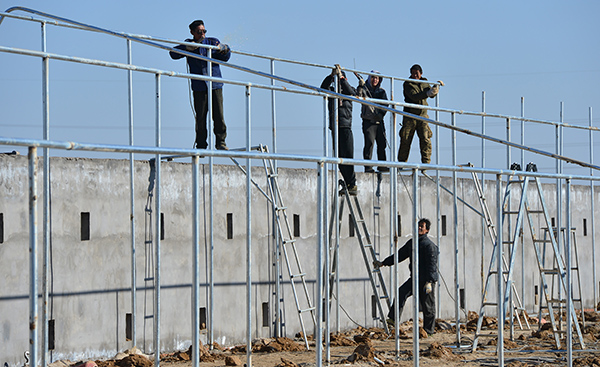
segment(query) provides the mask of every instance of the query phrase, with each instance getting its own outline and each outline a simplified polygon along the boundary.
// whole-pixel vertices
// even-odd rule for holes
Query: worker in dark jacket
[[[387,141],[385,133],[385,127],[383,119],[387,110],[380,109],[367,105],[362,105],[361,111],[362,125],[362,129],[364,136],[364,140],[363,159],[370,160],[372,156],[374,143],[377,142],[377,152],[378,160],[382,161],[386,161],[386,149]],[[382,78],[376,75],[370,75],[367,80],[364,86],[359,86],[358,91],[360,97],[387,100],[387,95],[385,90],[381,88]],[[377,169],[381,172],[387,172],[390,168],[382,166]],[[365,172],[375,172],[371,166],[365,166]],[[373,70],[372,73],[379,73]]]
[[[435,332],[435,284],[438,280],[438,248],[427,236],[431,223],[428,219],[424,218],[418,221],[419,269],[418,267],[419,293],[420,308],[423,312],[423,329],[430,335]],[[406,301],[413,293],[412,266],[412,238],[398,250],[398,262],[401,262],[408,258],[411,276],[399,289],[399,319],[401,315]],[[374,260],[374,265],[377,269],[382,266],[392,266],[394,263],[394,254],[381,261]],[[393,323],[395,306],[392,304],[388,317],[388,323]]]
[[[194,147],[198,149],[206,149],[208,145],[207,139],[208,135],[207,128],[208,100],[208,83],[201,80],[191,80],[192,86],[196,124],[196,138]],[[228,150],[225,141],[227,134],[223,110],[223,83],[212,82],[212,118],[214,123],[213,130],[216,138],[215,147],[220,150]],[[188,26],[194,39],[186,39],[185,42],[190,42],[207,45],[218,46],[218,49],[212,51],[212,58],[223,61],[227,61],[231,58],[231,53],[228,45],[222,43],[216,38],[205,38],[206,30],[202,20],[196,20]],[[186,57],[190,73],[209,76],[207,61],[192,57],[188,57],[177,52],[170,51],[170,57],[173,59],[180,59]],[[203,47],[188,45],[177,45],[176,49],[183,50],[203,56],[208,56],[208,49]],[[211,63],[212,77],[222,78],[219,64],[215,63]]]
[[[354,142],[352,130],[352,102],[348,100],[329,98],[328,102],[329,118],[329,128],[332,132],[333,140],[335,142],[336,135],[339,136],[338,140],[339,158],[354,158]],[[336,64],[331,73],[322,81],[321,88],[332,91],[336,91],[334,82],[337,75],[340,89],[339,93],[346,95],[353,96],[357,94],[356,90],[348,82],[345,75],[340,66]],[[358,192],[354,167],[353,165],[339,165],[340,172],[343,176],[349,195],[357,195]],[[335,130],[336,113],[337,113],[338,127],[339,134]]]
[[[401,139],[398,154],[398,162],[406,162],[408,158],[413,137],[416,131],[419,138],[421,158],[421,163],[430,163],[432,150],[432,146],[431,142],[432,132],[427,122],[404,116],[401,129],[399,133]],[[428,106],[427,98],[433,98],[440,92],[437,83],[432,86],[426,83],[420,83],[409,81],[405,81],[403,85],[403,92],[406,103]],[[410,79],[421,80],[428,80],[422,76],[423,71],[420,65],[416,64],[409,69],[411,74]],[[405,107],[403,111],[422,117],[429,118],[426,109]]]

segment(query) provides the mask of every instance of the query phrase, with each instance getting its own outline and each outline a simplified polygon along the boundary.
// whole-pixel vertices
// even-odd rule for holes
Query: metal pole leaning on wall
[[[49,337],[49,306],[50,258],[50,241],[51,235],[50,220],[51,216],[50,205],[50,171],[49,148],[42,148],[44,158],[43,161],[43,278],[42,285],[43,289],[42,326],[42,352],[41,359],[42,367],[45,367],[48,363]],[[50,139],[49,134],[50,130],[49,126],[50,118],[49,108],[50,104],[49,95],[49,58],[45,56],[42,60],[42,94],[43,116],[43,136],[45,141]],[[46,24],[41,22],[41,33],[42,51],[46,53]],[[37,363],[36,359],[32,360]]]
[[[441,212],[440,189],[440,175],[439,170],[436,170],[436,240],[439,248],[441,240]],[[440,165],[439,136],[439,126],[435,124],[436,138],[436,164]],[[436,291],[438,295],[437,304],[437,310],[436,314],[440,316],[441,310],[441,301],[440,292],[441,286],[440,282],[437,282],[437,287]],[[435,99],[435,104],[437,109],[439,106],[439,93]],[[436,109],[435,115],[436,120],[439,121],[439,113]],[[439,261],[437,265],[439,270]]]
[[[135,229],[135,181],[134,152],[129,153],[130,167],[130,221],[131,243],[131,324],[131,338],[133,347],[137,345],[137,302],[136,291],[137,287],[136,268],[136,252]],[[133,91],[132,70],[127,70],[128,92],[128,106],[129,128],[129,142],[130,146],[134,146],[133,113]],[[128,64],[132,64],[132,57],[131,40],[127,39],[127,58]]]
[[[246,366],[251,367],[252,365],[251,359],[252,355],[252,260],[252,232],[251,209],[252,195],[251,158],[246,158],[246,194],[247,198],[246,206],[247,210],[246,225],[246,229],[247,233],[246,238],[246,275],[247,297],[247,361]],[[246,151],[251,152],[251,87],[246,85]]]
[[[454,249],[454,271],[455,293],[455,316],[456,328],[457,346],[460,346],[461,335],[460,328],[460,294],[459,271],[458,236],[458,212],[457,189],[457,176],[456,171],[452,171],[453,189],[453,217]],[[454,129],[451,134],[452,156],[452,162],[453,166],[457,166],[456,139],[456,132]],[[456,118],[455,113],[451,113],[451,124],[456,127]]]
[[[504,339],[503,335],[504,327],[500,327],[500,325],[504,325],[505,314],[504,310],[503,279],[502,275],[503,267],[502,269],[503,233],[502,227],[498,225],[496,244],[496,256],[497,286],[498,298],[497,307],[498,331],[497,344],[498,366],[504,366],[504,349],[503,345]],[[501,174],[496,174],[496,212],[497,214],[496,223],[502,224],[502,185]]]
[[[521,297],[524,297],[525,293],[525,255],[524,236],[521,236],[520,240],[521,248]],[[525,144],[525,123],[524,119],[525,109],[525,104],[524,97],[521,97],[521,116],[522,120],[520,122],[521,134],[521,138],[520,142],[523,147]],[[522,170],[526,170],[525,159],[525,152],[522,148],[520,151],[521,162],[521,166]],[[513,336],[514,330],[514,324],[513,320],[514,307],[511,307],[511,337]],[[513,292],[510,292],[510,305],[512,305]]]
[[[324,251],[323,253],[324,271],[323,275],[324,297],[321,302],[325,302],[324,307],[325,331],[324,335],[326,348],[325,353],[326,364],[330,365],[330,283],[330,259],[329,257],[331,245],[329,236],[324,236]],[[332,135],[333,157],[339,158],[339,108],[338,104],[339,100],[334,99],[335,103],[335,117],[334,124],[332,128]],[[327,164],[325,164],[325,173],[323,178],[324,190],[323,219],[324,233],[328,233],[327,227],[328,209],[329,202],[328,197],[328,175]],[[333,200],[337,207],[338,197],[335,189],[339,179],[338,173],[339,171],[339,164],[332,164],[334,179],[333,188],[334,196]],[[325,118],[323,122],[323,156],[328,157],[328,146],[327,119]],[[338,228],[334,242],[336,246],[339,244],[339,217],[333,224]],[[339,78],[334,76],[336,92],[339,92]],[[328,113],[324,110],[324,116]],[[336,273],[337,280],[339,278]]]
[[[318,162],[317,203],[317,240],[316,259],[317,263],[316,276],[316,321],[315,328],[316,366],[321,367],[323,358],[323,331],[322,327],[323,313],[323,258],[325,231],[325,219],[323,215],[324,211],[324,197],[326,194],[326,188],[324,185],[324,176],[326,173],[324,162]]]
[[[419,337],[420,333],[418,321],[419,319],[420,292],[419,280],[419,269],[420,265],[419,260],[419,239],[418,230],[419,214],[418,210],[419,204],[419,187],[418,170],[413,167],[413,194],[412,217],[412,272],[413,306],[413,363],[414,367],[419,367]]]
[[[37,224],[37,205],[38,201],[37,184],[37,147],[29,147],[28,153],[29,183],[29,253],[30,259],[29,300],[29,356],[34,366],[37,366],[38,356],[38,278],[37,276],[38,270]]]
[[[571,190],[571,180],[566,178],[566,228],[565,232],[566,242],[565,254],[566,258],[566,294],[572,296],[566,296],[566,322],[567,365],[569,366],[573,366],[573,358],[572,349],[573,335],[572,316],[574,313],[572,291],[572,279],[571,238],[572,240],[571,230],[572,226],[571,221],[571,198],[570,194]],[[557,236],[561,236],[560,228],[557,232]],[[580,298],[583,297],[580,293]]]
[[[193,199],[193,249],[193,296],[192,313],[193,317],[192,328],[192,367],[198,367],[199,363],[199,356],[200,338],[199,334],[200,326],[199,316],[200,296],[200,268],[199,264],[200,228],[199,220],[200,208],[199,181],[199,156],[192,156],[192,177],[193,181],[192,185]]]
[[[161,256],[160,258],[161,240],[161,231],[162,233],[161,219],[161,160],[159,152],[155,157],[156,173],[155,196],[155,240],[155,265],[154,284],[155,288],[154,309],[154,346],[155,356],[154,361],[155,367],[159,367],[160,361],[160,288],[161,281],[160,272]],[[156,122],[155,131],[156,147],[161,147],[161,104],[160,97],[161,83],[160,74],[155,74],[156,92]]]
[[[484,273],[485,255],[485,236],[486,228],[487,224],[485,218],[481,215],[481,263],[480,267],[481,281],[481,288],[483,292],[484,287],[485,277]],[[482,135],[485,135],[486,131],[486,126],[485,113],[486,109],[485,100],[485,91],[482,91],[482,106],[481,127]],[[481,167],[485,168],[486,162],[486,157],[485,153],[486,141],[485,139],[481,139]],[[485,194],[485,174],[481,173],[481,179],[482,194],[486,195]],[[494,239],[492,238],[489,240],[494,241]]]
[[[598,304],[598,300],[597,285],[598,287],[597,276],[595,242],[595,204],[594,206],[595,201],[594,198],[595,194],[594,185],[594,181],[590,180],[590,194],[591,222],[592,244],[592,260],[593,282],[593,305],[595,310],[598,311],[596,305]],[[589,133],[589,141],[590,161],[593,165],[593,160],[594,156],[593,151],[593,132],[590,128]],[[592,110],[590,106],[589,111],[589,125],[591,129],[593,127]],[[590,176],[593,176],[593,169],[590,168]]]

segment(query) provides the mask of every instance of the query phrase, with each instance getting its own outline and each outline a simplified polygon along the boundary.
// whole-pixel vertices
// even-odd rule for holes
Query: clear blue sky
[[[183,40],[189,36],[188,25],[193,19],[204,19],[209,36],[217,37],[233,49],[330,65],[337,64],[367,70],[376,69],[385,74],[408,77],[411,64],[419,63],[430,80],[443,80],[446,84],[440,93],[441,107],[480,112],[482,91],[486,92],[486,112],[520,116],[523,96],[526,117],[558,121],[561,101],[564,105],[564,122],[588,126],[589,107],[595,110],[594,125],[599,127],[600,105],[600,40],[600,1],[433,1],[421,2],[377,1],[173,1],[169,2],[127,1],[31,1],[11,2],[2,0],[0,10],[22,6],[112,30]],[[128,144],[126,72],[56,61],[50,63],[51,139],[99,143]],[[42,138],[41,91],[41,61],[36,58],[0,53],[0,136]],[[314,98],[278,95],[279,152],[320,155],[322,130],[322,101]],[[162,81],[163,146],[191,148],[194,140],[193,119],[186,80],[164,77]],[[108,36],[48,26],[48,52],[120,62],[126,62],[125,41]],[[134,78],[135,144],[154,145],[154,76],[137,74]],[[0,27],[0,46],[40,50],[40,31],[37,23],[6,19]],[[230,86],[225,89],[226,121],[229,129],[228,146],[244,146],[245,101],[243,88]],[[252,98],[253,142],[271,144],[268,92],[255,91]],[[185,73],[185,61],[172,61],[166,52],[134,45],[133,64]],[[276,64],[276,74],[318,86],[327,72],[323,70]],[[554,152],[553,127],[528,125],[526,143],[540,149]],[[588,132],[567,132],[565,139],[565,155],[588,161]],[[459,163],[472,162],[480,166],[480,142],[471,138],[459,136]],[[363,143],[358,105],[354,107],[355,157],[361,157]],[[229,62],[267,71],[269,63],[235,55]],[[266,80],[223,67],[225,78],[268,84]],[[442,164],[450,164],[449,133],[440,132]],[[457,125],[480,132],[481,119],[458,116]],[[488,158],[504,165],[504,149],[488,142]],[[504,138],[504,122],[489,119],[488,133]],[[554,162],[528,155],[526,161],[536,161],[544,171],[554,170]],[[596,134],[595,164],[600,164],[600,135]],[[416,139],[409,161],[419,161]],[[586,173],[569,165],[565,165],[565,172]],[[395,99],[401,99],[401,86],[398,82]],[[53,152],[57,155],[83,155],[76,153]],[[449,115],[443,114],[439,120],[449,122]],[[519,140],[516,123],[514,140]],[[521,159],[515,150],[513,161]]]

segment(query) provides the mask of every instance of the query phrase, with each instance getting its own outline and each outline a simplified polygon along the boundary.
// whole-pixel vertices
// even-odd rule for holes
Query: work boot
[[[358,192],[358,190],[357,185],[352,185],[347,188],[348,192],[348,194],[352,196],[357,196]]]
[[[383,173],[384,172],[388,172],[390,171],[389,167],[385,166],[379,166],[378,169],[378,171]]]
[[[225,142],[221,142],[216,145],[216,149],[219,150],[229,150]]]
[[[374,169],[370,166],[365,166],[365,170],[364,168],[365,173],[374,173]]]

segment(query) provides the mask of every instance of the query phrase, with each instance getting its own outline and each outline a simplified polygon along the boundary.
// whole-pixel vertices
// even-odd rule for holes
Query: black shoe
[[[357,196],[358,192],[358,190],[357,185],[352,185],[347,188],[348,192],[349,195],[353,196]]]
[[[218,144],[216,147],[217,150],[229,150],[225,143],[226,142],[221,142],[223,143]]]
[[[369,166],[365,166],[365,168],[364,172],[367,173],[373,173],[375,172],[373,168]]]
[[[378,171],[381,172],[388,172],[390,171],[389,167],[385,166],[380,166],[379,168],[378,166]]]
[[[208,145],[206,144],[198,144],[198,142],[195,142],[194,144],[194,148],[197,149],[206,149]]]

